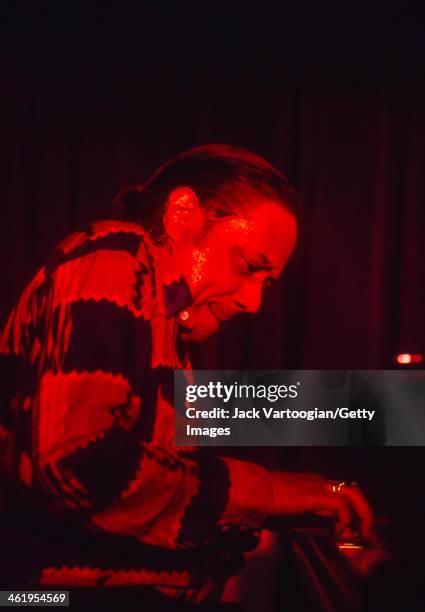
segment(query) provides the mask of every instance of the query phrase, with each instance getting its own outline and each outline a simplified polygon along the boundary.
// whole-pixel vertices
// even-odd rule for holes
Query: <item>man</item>
[[[243,149],[220,145],[195,148],[165,163],[146,183],[123,191],[115,200],[122,220],[99,222],[65,240],[25,290],[2,333],[0,349],[7,366],[17,365],[18,381],[12,389],[12,401],[2,403],[1,435],[3,440],[5,473],[17,516],[25,505],[23,527],[29,524],[27,564],[19,568],[21,584],[76,587],[141,585],[144,597],[157,597],[163,607],[168,602],[201,603],[218,597],[228,576],[237,571],[244,551],[256,546],[258,532],[267,517],[308,512],[335,515],[337,530],[349,524],[352,512],[358,515],[364,537],[370,536],[372,513],[357,487],[335,487],[319,476],[268,471],[259,465],[234,459],[212,457],[206,450],[173,446],[172,371],[177,368],[189,368],[187,342],[202,342],[219,328],[222,322],[241,312],[255,313],[260,307],[263,288],[280,276],[295,246],[297,231],[296,196],[284,177],[265,160]]]

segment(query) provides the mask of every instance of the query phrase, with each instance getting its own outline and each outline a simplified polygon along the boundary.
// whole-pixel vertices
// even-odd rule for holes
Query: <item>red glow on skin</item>
[[[277,203],[265,199],[239,216],[224,217],[214,221],[200,239],[185,240],[180,247],[174,251],[175,262],[180,264],[180,268],[190,287],[194,300],[192,305],[187,310],[188,316],[185,321],[186,335],[187,339],[196,342],[202,341],[218,330],[222,322],[241,312],[257,312],[261,304],[263,289],[269,282],[278,278],[283,270],[295,246],[297,231],[294,215]]]
[[[210,254],[210,250],[208,247],[204,250],[194,249],[192,256],[191,284],[191,286],[196,286],[201,283],[204,276],[204,270],[208,261]]]
[[[405,365],[415,364],[422,363],[423,359],[423,355],[419,354],[403,353],[397,355],[395,360],[398,364]]]
[[[190,205],[190,198],[196,196],[190,188],[186,187],[179,187],[174,190],[173,194],[173,198],[176,204],[186,207],[186,206]]]

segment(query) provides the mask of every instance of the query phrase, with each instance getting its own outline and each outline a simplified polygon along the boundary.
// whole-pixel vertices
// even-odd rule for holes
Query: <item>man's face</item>
[[[269,283],[278,278],[285,266],[295,246],[297,229],[294,215],[275,202],[264,199],[254,208],[237,216],[219,218],[214,221],[206,235],[185,245],[182,261],[182,271],[191,290],[194,301],[183,315],[180,321],[185,327],[185,338],[193,342],[201,342],[217,331],[222,322],[241,312],[256,313],[261,305],[262,291]]]

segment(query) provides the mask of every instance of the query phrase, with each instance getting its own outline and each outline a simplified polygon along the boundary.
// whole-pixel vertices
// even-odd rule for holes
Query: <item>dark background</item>
[[[93,219],[110,216],[112,198],[122,184],[143,181],[165,158],[198,144],[221,142],[252,148],[278,166],[292,181],[304,200],[304,216],[299,247],[279,286],[266,296],[261,314],[229,323],[219,336],[194,352],[194,365],[206,368],[309,369],[384,369],[393,367],[397,352],[425,353],[425,216],[424,212],[425,112],[425,21],[420,2],[385,2],[197,3],[29,3],[2,3],[1,115],[2,177],[0,184],[2,261],[1,314],[4,318],[25,284],[60,239]],[[379,513],[391,517],[406,548],[419,560],[422,537],[423,483],[417,480],[423,449],[246,449],[245,454],[269,464],[320,471],[334,477],[352,478],[361,483]]]

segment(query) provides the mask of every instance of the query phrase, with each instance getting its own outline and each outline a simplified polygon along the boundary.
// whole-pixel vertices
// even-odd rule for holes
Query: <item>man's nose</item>
[[[259,309],[261,305],[262,297],[262,284],[255,282],[246,285],[239,291],[235,297],[235,303],[240,310],[251,313],[256,313]]]

